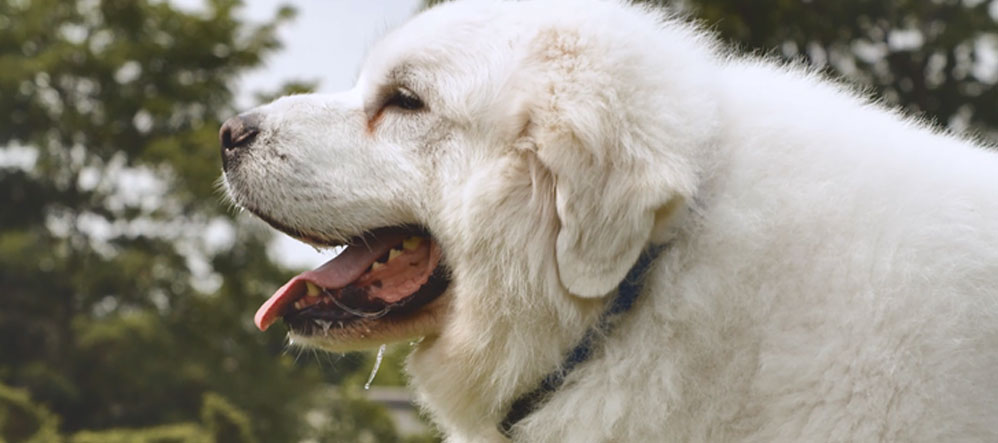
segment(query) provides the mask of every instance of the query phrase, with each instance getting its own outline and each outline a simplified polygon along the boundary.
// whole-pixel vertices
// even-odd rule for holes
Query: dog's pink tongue
[[[281,317],[286,311],[306,290],[306,282],[311,282],[326,289],[341,289],[360,277],[375,260],[386,253],[394,246],[402,242],[407,236],[406,232],[400,231],[379,232],[377,236],[370,238],[363,244],[349,246],[334,258],[317,268],[303,273],[293,278],[276,291],[256,312],[254,321],[259,330],[264,331]]]

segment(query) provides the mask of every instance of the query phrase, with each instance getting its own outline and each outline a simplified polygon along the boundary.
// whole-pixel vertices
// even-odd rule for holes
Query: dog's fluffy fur
[[[533,388],[595,320],[642,249],[650,243],[671,243],[649,271],[642,296],[620,325],[546,404],[515,427],[516,439],[533,442],[648,441],[998,441],[998,157],[983,146],[905,116],[806,69],[729,54],[696,27],[656,12],[614,2],[574,1],[445,4],[420,15],[374,48],[354,89],[338,95],[293,95],[252,111],[263,119],[256,145],[226,175],[234,201],[313,239],[340,241],[375,227],[413,223],[427,226],[441,246],[454,281],[431,315],[414,325],[383,325],[373,339],[426,335],[407,363],[420,402],[452,442],[502,440],[495,427],[514,397]],[[418,112],[382,107],[384,98],[399,85],[414,91],[427,105]],[[319,347],[339,348],[357,336],[297,337]]]

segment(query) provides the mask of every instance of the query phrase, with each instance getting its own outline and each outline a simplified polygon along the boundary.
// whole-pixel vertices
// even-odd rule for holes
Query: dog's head
[[[496,354],[515,352],[531,333],[544,333],[552,344],[546,355],[557,358],[623,278],[646,244],[666,236],[672,218],[697,186],[701,152],[713,129],[714,104],[703,86],[710,75],[705,44],[691,28],[637,9],[606,2],[574,2],[448,4],[428,11],[390,35],[373,49],[353,89],[334,95],[287,96],[228,121],[220,132],[227,189],[235,202],[286,233],[318,246],[348,245],[340,257],[287,283],[261,310],[256,319],[262,329],[283,316],[298,341],[333,349],[346,349],[423,336],[431,338],[420,345],[448,355],[470,355],[494,345]]]

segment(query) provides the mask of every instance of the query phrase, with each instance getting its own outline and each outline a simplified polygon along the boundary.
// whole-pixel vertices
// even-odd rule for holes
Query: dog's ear
[[[533,79],[544,79],[535,85],[529,109],[529,123],[524,132],[539,160],[555,179],[556,206],[560,227],[556,242],[556,260],[562,286],[579,297],[600,297],[614,290],[637,260],[643,249],[660,234],[661,228],[694,188],[695,173],[682,147],[669,146],[687,141],[670,133],[684,118],[662,124],[662,110],[644,108],[657,103],[641,95],[654,90],[642,91],[639,79],[618,76],[617,67],[605,66],[609,61],[594,60],[600,55],[576,34],[553,30],[536,37],[531,63]]]
[[[651,176],[650,165],[610,153],[628,149],[613,140],[593,139],[575,129],[565,131],[556,130],[535,136],[536,156],[554,177],[556,209],[560,226],[556,241],[556,259],[561,282],[570,293],[583,297],[598,297],[610,293],[622,280],[652,239],[656,223],[670,216],[682,200],[664,181]],[[605,156],[595,155],[594,149],[607,151]]]

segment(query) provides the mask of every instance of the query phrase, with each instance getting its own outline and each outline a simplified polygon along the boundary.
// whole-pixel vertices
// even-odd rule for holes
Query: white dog
[[[413,388],[449,441],[603,442],[692,441],[998,441],[998,156],[980,145],[915,121],[804,69],[729,54],[697,28],[656,12],[614,2],[575,1],[451,3],[422,14],[375,46],[354,88],[341,94],[289,96],[234,118],[221,129],[225,176],[232,199],[281,230],[318,246],[349,245],[335,260],[291,280],[260,308],[256,323],[263,329],[283,317],[295,342],[338,351],[424,337],[407,362]]]

